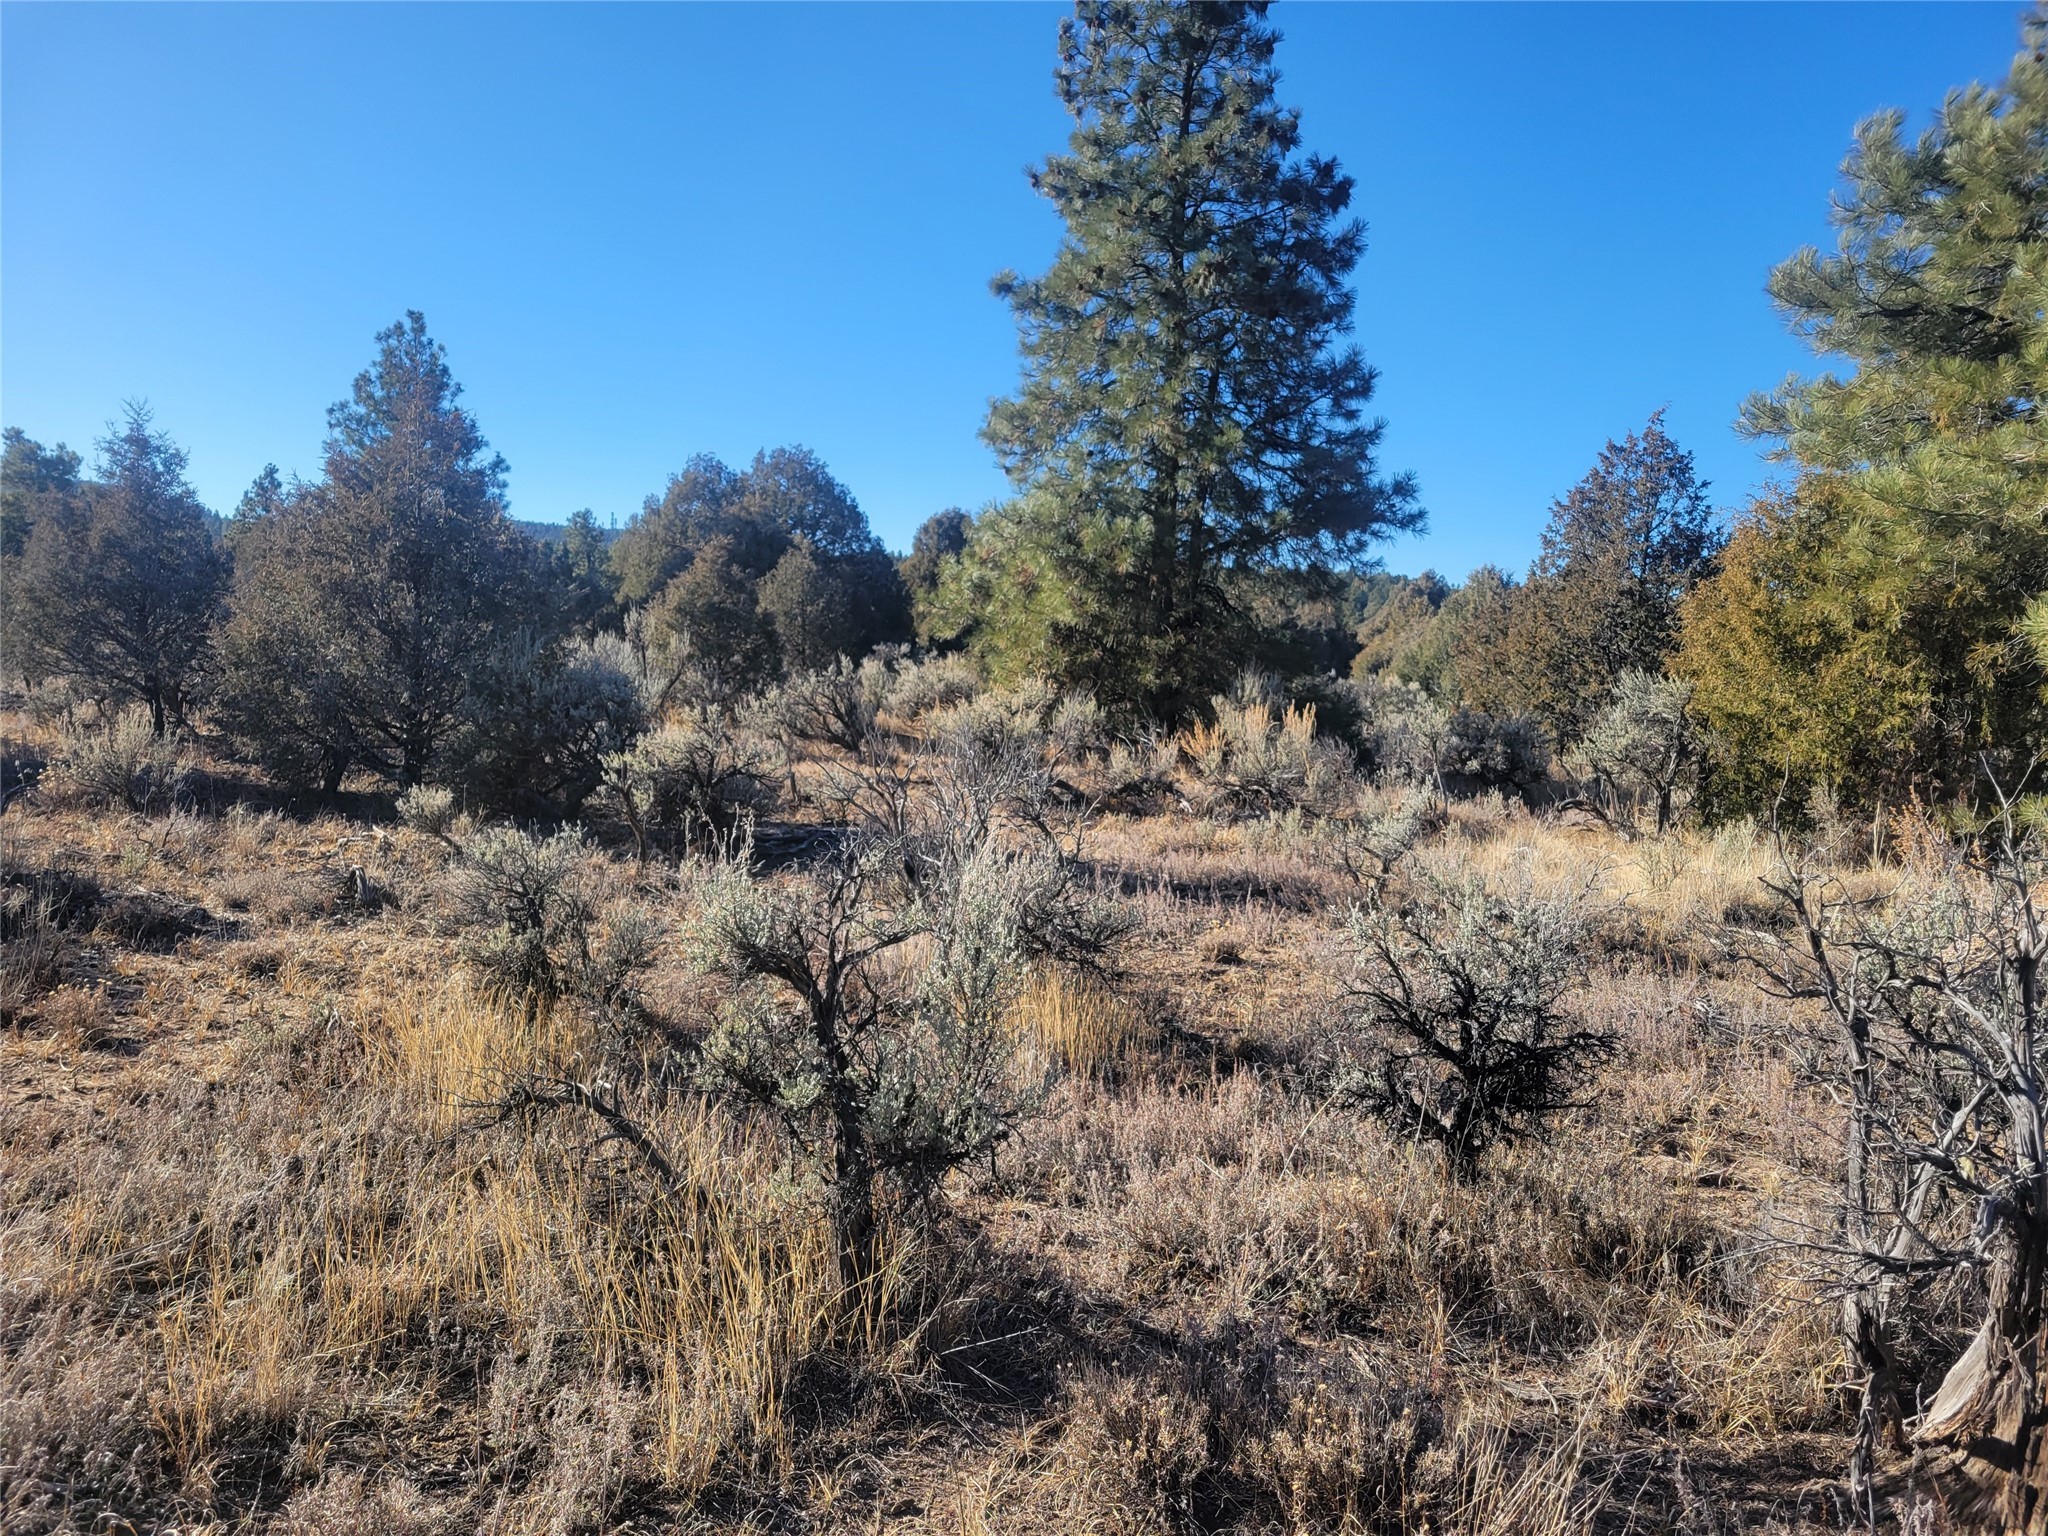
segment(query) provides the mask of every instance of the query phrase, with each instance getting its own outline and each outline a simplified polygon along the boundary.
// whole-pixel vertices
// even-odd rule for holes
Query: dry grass
[[[1017,1003],[1014,1028],[1046,1101],[994,1164],[957,1174],[940,1213],[903,1212],[872,1288],[846,1293],[813,1182],[776,1133],[691,1088],[688,1042],[710,999],[662,945],[639,1034],[590,1010],[501,1008],[470,988],[434,912],[442,851],[414,833],[251,809],[150,818],[27,802],[7,810],[7,1012],[0,1053],[0,1528],[420,1533],[734,1529],[993,1531],[1715,1532],[1817,1516],[1840,1451],[1837,1352],[1807,1279],[1759,1240],[1769,1223],[1818,1210],[1831,1121],[1779,1046],[1784,1018],[1721,958],[1719,925],[1751,920],[1769,853],[1748,829],[1629,845],[1492,799],[1444,806],[1411,858],[1507,880],[1589,887],[1611,915],[1582,1007],[1625,1042],[1588,1109],[1464,1183],[1333,1096],[1317,1064],[1336,1009],[1341,909],[1360,895],[1313,818],[1112,814],[1089,827],[1085,854],[1144,921],[1113,980],[1042,970]],[[580,1111],[505,1118],[490,1108],[514,1082],[562,1076],[607,1084],[676,1170],[673,1188]],[[673,928],[692,885],[614,851],[597,873]],[[357,870],[378,900],[343,900]]]
[[[61,1304],[72,1318],[64,1349],[139,1351],[144,1390],[135,1404],[151,1456],[85,1510],[110,1515],[132,1496],[199,1513],[236,1507],[259,1475],[318,1470],[341,1422],[366,1413],[401,1434],[427,1433],[436,1375],[462,1368],[486,1402],[479,1467],[537,1458],[539,1486],[504,1504],[505,1528],[551,1528],[578,1509],[594,1515],[635,1484],[687,1498],[717,1484],[786,1477],[793,1462],[787,1401],[802,1372],[826,1352],[886,1353],[910,1249],[898,1243],[869,1294],[845,1295],[828,1229],[804,1200],[765,1198],[781,1178],[769,1143],[695,1101],[649,1112],[645,1122],[696,1199],[681,1200],[633,1183],[633,1170],[587,1156],[588,1126],[460,1135],[467,1103],[491,1095],[510,1072],[563,1068],[589,1048],[587,1032],[551,1014],[535,1019],[487,1006],[459,988],[349,1010],[349,1025],[287,1046],[287,1081],[192,1105],[129,1136],[125,1155],[65,1174],[9,1143],[8,1187],[32,1193],[12,1210],[11,1250],[27,1254],[12,1296],[31,1323]],[[77,1492],[52,1469],[9,1477],[9,1529],[55,1520]],[[45,1382],[13,1407],[53,1392],[57,1344],[32,1329],[9,1374]],[[295,1120],[290,1100],[303,1092],[327,1095],[316,1120]],[[614,1450],[587,1465],[598,1421]],[[31,1442],[42,1439],[33,1422],[6,1424]]]
[[[1112,1077],[1128,1071],[1143,1060],[1158,1034],[1133,1004],[1093,978],[1049,970],[1033,977],[1016,1006],[1013,1026],[1029,1050],[1066,1074],[1089,1078]]]

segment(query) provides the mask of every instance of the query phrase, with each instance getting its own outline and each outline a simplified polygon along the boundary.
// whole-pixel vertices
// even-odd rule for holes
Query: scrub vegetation
[[[1802,251],[1771,275],[1772,297],[1846,376],[1790,381],[1742,409],[1787,472],[1768,499],[1724,517],[1659,416],[1622,433],[1555,504],[1531,570],[1396,578],[1372,566],[1374,541],[1422,523],[1421,487],[1381,464],[1372,369],[1349,341],[1363,237],[1348,178],[1282,105],[1263,5],[1081,4],[1060,29],[1057,83],[1076,130],[1033,176],[1067,230],[1047,273],[996,279],[1021,328],[1023,381],[987,422],[1015,496],[930,518],[899,560],[814,453],[690,459],[616,539],[581,513],[541,543],[507,516],[506,477],[418,313],[392,326],[330,421],[320,479],[261,477],[229,519],[198,504],[180,452],[136,405],[84,461],[7,429],[0,502],[0,1530],[19,1532],[1337,1532],[1455,1536],[2048,1530],[2048,1145],[2040,1020],[2048,572],[2039,391],[2048,246],[2048,23],[2036,16],[2003,83],[1954,93],[1918,140],[1886,113],[1857,130],[1829,254]]]

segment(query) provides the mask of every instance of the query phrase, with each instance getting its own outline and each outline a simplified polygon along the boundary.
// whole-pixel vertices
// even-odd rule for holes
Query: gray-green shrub
[[[600,1005],[625,1004],[630,976],[648,962],[652,936],[635,910],[620,907],[605,917],[603,896],[581,833],[565,829],[544,838],[509,826],[490,826],[462,838],[448,873],[445,896],[449,915],[465,932],[464,953],[491,993],[531,1006],[539,1006],[569,995]]]
[[[188,786],[192,764],[181,744],[173,736],[157,734],[148,708],[134,704],[99,726],[74,725],[66,731],[65,744],[50,769],[59,790],[97,809],[122,809],[145,814],[167,812],[175,806]]]
[[[1623,831],[1635,831],[1648,807],[1654,834],[1662,836],[1688,804],[1698,784],[1703,746],[1700,730],[1689,711],[1694,687],[1689,681],[1632,670],[1617,678],[1611,702],[1591,722],[1584,736],[1566,756],[1566,769],[1582,783],[1584,803]]]
[[[1613,1033],[1582,1022],[1568,997],[1584,980],[1592,929],[1587,899],[1579,894],[1540,896],[1526,885],[1507,895],[1492,893],[1478,877],[1425,874],[1402,898],[1378,897],[1354,909],[1350,931],[1356,963],[1347,988],[1352,1051],[1342,1076],[1347,1095],[1387,1119],[1398,1131],[1437,1143],[1460,1172],[1469,1173],[1489,1147],[1533,1137],[1568,1108],[1617,1046]]]
[[[643,858],[654,841],[687,842],[701,835],[724,837],[775,802],[778,764],[767,744],[712,715],[699,712],[652,730],[624,750],[603,757],[597,803],[619,816],[633,832],[637,856]]]

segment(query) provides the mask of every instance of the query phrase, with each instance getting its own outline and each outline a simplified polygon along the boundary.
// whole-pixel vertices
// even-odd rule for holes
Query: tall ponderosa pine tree
[[[504,464],[485,443],[419,313],[379,334],[377,362],[356,379],[352,398],[330,409],[324,481],[302,489],[237,533],[238,581],[224,648],[229,673],[223,712],[230,729],[275,771],[291,780],[335,787],[352,766],[410,785],[422,781],[458,725],[471,672],[524,624],[547,624],[538,550],[508,522],[503,498]]]
[[[2041,661],[2024,641],[2023,615],[2048,589],[2048,428],[2041,399],[2048,356],[2048,26],[2039,12],[2004,84],[1954,91],[1927,132],[1908,140],[1901,112],[1885,111],[1859,126],[1836,205],[1838,251],[1802,250],[1772,273],[1770,294],[1816,352],[1850,358],[1854,374],[1792,381],[1746,404],[1744,423],[1801,470],[1791,499],[1750,523],[1743,537],[1760,547],[1699,594],[1684,665],[1699,682],[1695,704],[1725,736],[1749,735],[1781,774],[1787,758],[1865,802],[1912,792],[1944,796],[1970,781],[1984,748],[2020,763],[2038,752],[2048,731]],[[1801,688],[1808,636],[1830,630],[1876,667],[1868,683],[1889,693],[1882,715],[1905,726],[1882,762],[1833,751],[1824,695]],[[1767,721],[1752,708],[1758,674],[1778,673],[1789,708]]]
[[[1231,603],[1224,575],[1355,556],[1377,535],[1421,524],[1410,481],[1381,477],[1373,461],[1382,428],[1362,415],[1376,377],[1346,337],[1355,302],[1346,280],[1364,248],[1363,225],[1345,217],[1354,184],[1330,159],[1301,155],[1298,117],[1274,102],[1276,34],[1260,4],[1082,3],[1062,28],[1058,91],[1077,124],[1068,153],[1051,157],[1032,179],[1063,216],[1067,232],[1050,271],[1036,280],[1005,273],[995,283],[1019,321],[1026,376],[1019,394],[994,406],[985,433],[1023,494],[984,517],[950,577],[946,606],[1000,674],[1032,670],[1095,687],[1110,701],[1169,714],[1201,703],[1242,663],[1249,624]]]
[[[211,663],[213,632],[230,568],[213,520],[185,480],[186,454],[153,428],[147,408],[130,404],[124,421],[100,442],[101,463],[94,483],[48,487],[33,500],[35,516],[18,560],[10,562],[6,633],[22,662],[43,672],[66,675],[148,705],[157,733],[184,716],[195,686]],[[60,451],[56,479],[77,463]]]

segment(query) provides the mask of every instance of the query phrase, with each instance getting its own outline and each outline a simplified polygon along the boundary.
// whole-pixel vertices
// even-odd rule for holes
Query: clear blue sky
[[[0,11],[0,416],[40,439],[85,447],[126,398],[143,397],[190,454],[193,480],[208,503],[229,510],[263,463],[316,474],[325,410],[372,355],[372,334],[408,308],[423,309],[488,437],[509,462],[514,515],[546,522],[585,505],[622,522],[694,451],[743,463],[758,446],[799,442],[820,451],[896,548],[929,512],[1000,496],[1005,483],[976,435],[988,401],[1016,380],[1015,330],[986,283],[999,268],[1044,266],[1058,227],[1023,175],[1068,129],[1051,86],[1057,5],[64,5],[9,2]],[[2018,5],[1293,5],[1278,5],[1284,99],[1302,109],[1307,143],[1353,172],[1371,243],[1359,271],[1359,342],[1381,370],[1388,464],[1418,473],[1433,527],[1385,551],[1394,570],[1526,564],[1547,510],[1602,446],[1659,407],[1730,505],[1768,472],[1729,427],[1743,394],[1808,363],[1761,293],[1767,268],[1803,243],[1828,240],[1827,201],[1855,120],[1886,104],[1924,116],[1954,84],[2000,78],[2017,44]]]

